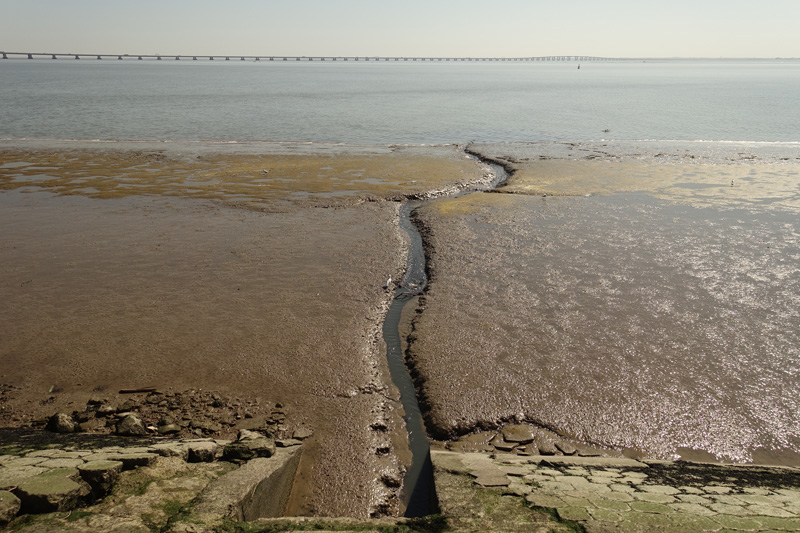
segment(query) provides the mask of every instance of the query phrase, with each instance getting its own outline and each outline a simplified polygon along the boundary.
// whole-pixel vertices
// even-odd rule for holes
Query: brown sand
[[[295,422],[315,429],[307,445],[291,513],[360,516],[398,511],[397,491],[380,480],[400,477],[402,449],[387,455],[377,450],[403,441],[392,434],[404,430],[387,376],[380,327],[390,292],[381,289],[389,275],[398,280],[405,263],[405,242],[397,226],[398,203],[380,200],[409,192],[422,193],[466,179],[482,179],[480,168],[453,148],[427,149],[417,156],[387,153],[350,156],[274,155],[195,153],[71,147],[50,151],[14,146],[0,153],[0,225],[3,229],[0,244],[0,383],[13,386],[2,405],[3,423],[20,425],[60,410],[80,410],[90,396],[112,394],[119,389],[152,386],[161,390],[199,388],[264,402],[283,402]],[[434,178],[414,186],[414,175]]]

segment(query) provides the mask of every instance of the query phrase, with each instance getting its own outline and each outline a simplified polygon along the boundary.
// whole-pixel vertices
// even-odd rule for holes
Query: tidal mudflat
[[[415,322],[409,356],[428,415],[428,430],[439,438],[449,438],[512,421],[527,421],[574,439],[640,456],[800,464],[800,404],[795,392],[800,384],[800,226],[800,165],[790,150],[744,146],[624,146],[553,143],[548,145],[486,145],[472,148],[506,165],[514,174],[496,193],[480,193],[431,203],[417,211],[426,232],[432,279]]]
[[[405,264],[406,242],[397,224],[398,198],[459,186],[459,182],[483,180],[481,168],[454,147],[408,149],[372,148],[342,153],[342,147],[293,145],[247,153],[248,147],[135,145],[5,143],[0,155],[0,225],[3,229],[0,250],[0,377],[3,387],[2,425],[29,425],[57,411],[81,410],[91,396],[122,403],[117,390],[152,386],[159,391],[201,389],[242,400],[237,419],[223,420],[221,434],[231,433],[250,416],[260,417],[258,406],[281,404],[288,414],[284,426],[311,428],[315,435],[306,443],[290,514],[360,516],[397,513],[405,430],[386,367],[380,327],[391,293],[384,288],[387,278],[399,279]],[[196,405],[198,417],[216,408],[210,405]]]
[[[218,434],[230,433],[280,404],[282,431],[310,428],[288,514],[366,517],[400,512],[400,481],[409,459],[398,395],[388,375],[380,326],[406,263],[407,240],[398,223],[401,201],[431,197],[413,216],[423,233],[431,280],[416,309],[406,306],[402,331],[430,435],[448,439],[511,422],[530,422],[570,439],[634,456],[696,458],[797,464],[800,441],[799,379],[800,235],[798,228],[800,162],[791,150],[772,145],[550,143],[474,145],[469,150],[504,165],[513,175],[497,192],[433,199],[491,180],[485,168],[456,146],[357,146],[293,143],[121,143],[5,141],[0,145],[0,376],[3,425],[36,425],[55,411],[80,411],[92,396],[122,403],[121,389],[152,387],[162,391],[211,390],[226,409]],[[221,406],[196,404],[200,417]]]

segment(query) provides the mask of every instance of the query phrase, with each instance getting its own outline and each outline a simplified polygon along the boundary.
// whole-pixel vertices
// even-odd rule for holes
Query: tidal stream
[[[431,199],[426,201],[412,201],[401,205],[399,216],[399,225],[408,235],[410,240],[406,270],[402,280],[397,288],[383,325],[383,337],[387,347],[387,357],[391,378],[400,393],[400,400],[405,412],[405,420],[409,437],[409,445],[412,456],[412,463],[404,476],[403,485],[403,493],[406,505],[405,517],[416,517],[425,516],[435,511],[435,499],[429,443],[414,385],[406,366],[399,330],[399,326],[404,308],[407,302],[424,291],[428,282],[426,271],[426,259],[421,235],[411,218],[413,211]],[[490,164],[495,176],[485,188],[472,188],[447,196],[453,197],[496,188],[508,178],[507,172],[501,166]]]

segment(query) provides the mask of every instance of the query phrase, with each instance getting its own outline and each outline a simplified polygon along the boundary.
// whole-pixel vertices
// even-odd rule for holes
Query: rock
[[[163,457],[179,457],[184,460],[188,460],[188,449],[181,442],[167,442],[163,443],[159,443],[152,446],[154,452]]]
[[[93,495],[98,498],[108,494],[123,468],[123,463],[120,461],[107,461],[92,461],[79,466],[78,470],[81,476],[92,488]]]
[[[507,424],[502,430],[502,434],[505,441],[514,443],[527,444],[533,442],[535,437],[534,429],[532,426],[525,424]]]
[[[206,433],[215,433],[221,431],[221,425],[215,422],[208,420],[193,420],[189,426],[194,429],[198,429]]]
[[[226,445],[223,450],[223,459],[231,461],[234,460],[249,460],[256,457],[270,457],[275,453],[276,447],[275,441],[271,438],[261,437],[262,438],[245,439]]]
[[[140,418],[134,414],[128,414],[117,422],[116,429],[116,433],[122,435],[139,436],[148,434],[148,432]]]
[[[118,410],[121,411],[130,411],[135,409],[138,407],[139,403],[137,400],[133,399],[129,399],[124,402],[121,405]]]
[[[573,455],[577,452],[577,448],[571,443],[564,441],[556,441],[554,444],[556,448],[557,448],[565,455]]]
[[[302,441],[297,439],[279,439],[275,441],[276,446],[282,448],[295,446],[302,445]]]
[[[158,433],[164,435],[180,433],[181,429],[181,426],[177,424],[172,423],[170,424],[162,425],[157,428]]]
[[[163,395],[160,393],[156,392],[152,392],[145,398],[145,402],[150,405],[157,404],[163,399]]]
[[[95,431],[102,428],[106,425],[103,419],[92,418],[78,425],[79,430],[83,432],[90,432]]]
[[[19,511],[21,506],[21,501],[13,493],[6,491],[0,491],[0,527],[3,527],[15,517]]]
[[[57,433],[73,433],[76,429],[76,425],[71,416],[65,413],[56,413],[48,420],[46,428],[49,431]]]
[[[489,444],[499,451],[509,452],[514,450],[518,445],[517,443],[513,443],[507,442],[503,439],[501,435],[497,435],[496,437],[491,440]]]
[[[206,462],[214,462],[216,452],[218,446],[212,442],[195,442],[193,443],[189,443],[187,447],[188,451],[187,461],[191,463]]]
[[[313,435],[313,431],[309,428],[304,427],[300,427],[295,430],[292,435],[292,439],[303,440],[309,438]]]
[[[0,468],[0,490],[11,490],[22,482],[47,471],[46,469],[36,466],[16,466],[14,467],[8,467]]]
[[[40,463],[36,465],[44,468],[75,468],[85,463],[81,458],[51,458]]]
[[[552,442],[540,442],[537,446],[540,455],[555,455],[559,454],[558,450]]]
[[[147,452],[132,453],[123,452],[119,453],[109,453],[105,458],[100,460],[118,461],[123,464],[122,470],[130,470],[137,467],[148,466],[152,465],[156,461],[159,456],[157,453]]]
[[[46,472],[22,482],[13,492],[21,501],[23,513],[33,514],[72,510],[89,494],[89,487],[81,480],[77,470],[70,468],[60,468]]]
[[[117,412],[117,408],[110,404],[103,404],[98,407],[96,411],[96,415],[102,417],[107,416],[113,414]]]
[[[256,439],[260,439],[265,437],[265,435],[259,432],[245,429],[242,429],[238,431],[237,441],[239,441]]]
[[[531,456],[535,455],[539,455],[539,450],[536,444],[531,443],[519,449],[518,450],[519,455]]]

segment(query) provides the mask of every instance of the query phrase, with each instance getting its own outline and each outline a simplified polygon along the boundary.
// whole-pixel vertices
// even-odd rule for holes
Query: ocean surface
[[[577,62],[439,63],[192,61],[0,59],[0,138],[136,140],[315,141],[369,144],[534,141],[641,140],[800,142],[800,60],[662,60],[603,62]]]

